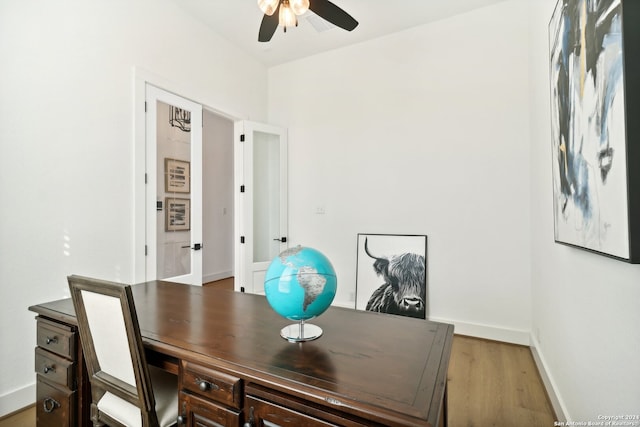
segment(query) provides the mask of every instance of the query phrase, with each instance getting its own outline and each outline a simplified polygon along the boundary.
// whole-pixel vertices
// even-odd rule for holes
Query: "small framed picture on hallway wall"
[[[165,158],[165,192],[170,193],[190,193],[190,162],[168,158]]]
[[[181,198],[166,198],[165,231],[186,231],[190,230],[190,200]]]

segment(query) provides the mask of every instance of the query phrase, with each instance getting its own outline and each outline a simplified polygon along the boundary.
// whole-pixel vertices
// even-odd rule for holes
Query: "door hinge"
[[[244,142],[245,140],[245,134],[241,134],[240,137],[240,142]]]
[[[146,100],[144,104],[145,112],[146,114],[147,111],[147,104]]]
[[[145,245],[145,256],[148,256],[148,247],[149,246]]]
[[[245,192],[245,187],[246,186],[242,185],[240,187],[240,192],[243,193]]]
[[[145,184],[148,184],[148,175],[146,172],[144,178]]]
[[[245,243],[245,236],[241,236],[240,239],[240,243],[243,244]]]

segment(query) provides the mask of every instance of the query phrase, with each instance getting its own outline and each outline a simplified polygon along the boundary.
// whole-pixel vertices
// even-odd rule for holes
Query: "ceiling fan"
[[[283,26],[286,33],[286,27],[297,26],[297,16],[302,14],[310,10],[320,17],[333,24],[348,31],[351,31],[358,26],[358,22],[350,15],[342,9],[331,2],[327,0],[258,0],[259,7],[265,13],[260,27],[258,41],[261,42],[266,42],[270,41],[279,25]]]

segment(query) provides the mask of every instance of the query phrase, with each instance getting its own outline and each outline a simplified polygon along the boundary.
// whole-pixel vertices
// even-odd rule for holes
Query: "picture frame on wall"
[[[554,221],[554,238],[556,242],[632,263],[640,263],[640,198],[638,192],[640,185],[640,133],[640,84],[637,77],[640,72],[640,57],[638,53],[640,42],[640,2],[633,0],[602,0],[596,1],[558,0],[549,27],[551,95],[552,167]]]
[[[360,234],[357,237],[356,298],[356,309],[426,319],[427,313],[427,235]]]
[[[186,161],[168,158],[165,158],[165,192],[170,193],[190,193],[190,162]]]
[[[167,197],[165,205],[165,231],[186,231],[190,230],[190,200],[182,198],[173,198]]]

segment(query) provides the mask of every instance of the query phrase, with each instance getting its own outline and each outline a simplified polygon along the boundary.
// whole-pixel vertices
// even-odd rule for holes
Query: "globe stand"
[[[323,332],[321,328],[315,325],[306,323],[304,320],[300,320],[300,322],[286,326],[280,332],[281,337],[290,342],[302,342],[314,340],[320,337]]]

